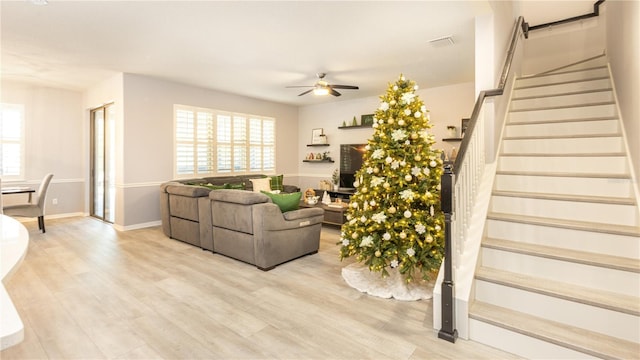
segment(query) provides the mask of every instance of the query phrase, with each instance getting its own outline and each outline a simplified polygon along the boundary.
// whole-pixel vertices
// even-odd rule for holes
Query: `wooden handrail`
[[[556,21],[542,24],[529,27],[529,30],[535,30],[557,25],[585,19],[599,16],[599,6],[606,1],[604,0],[598,0],[593,6],[594,12],[586,14],[569,18]]]

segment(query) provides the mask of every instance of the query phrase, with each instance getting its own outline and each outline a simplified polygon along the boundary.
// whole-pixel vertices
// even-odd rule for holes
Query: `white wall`
[[[124,106],[122,152],[125,156],[122,160],[122,199],[123,209],[121,213],[122,218],[117,218],[116,225],[126,229],[152,224],[160,220],[158,184],[173,178],[173,105],[179,104],[274,117],[276,121],[276,139],[277,143],[276,164],[276,173],[285,175],[284,182],[293,185],[296,181],[295,174],[298,169],[298,127],[296,107],[279,104],[157,79],[140,75],[124,74]]]
[[[355,115],[360,124],[360,116],[364,114],[373,114],[379,105],[379,97],[371,97],[348,101],[338,101],[325,104],[307,106],[299,108],[298,158],[299,186],[303,189],[310,188],[318,188],[320,180],[330,179],[333,170],[339,167],[339,158],[340,144],[366,143],[373,133],[373,128],[347,129],[338,129],[344,121],[349,125]],[[417,93],[430,111],[431,122],[433,126],[431,130],[437,141],[435,147],[450,152],[453,146],[458,147],[460,143],[445,143],[440,139],[448,137],[446,126],[453,125],[460,129],[461,118],[469,118],[475,100],[473,83],[463,83],[434,88],[419,89]],[[310,152],[323,152],[328,150],[336,163],[303,163],[304,156]],[[311,142],[311,134],[313,128],[323,128],[328,138],[329,147],[307,147]]]
[[[47,194],[46,215],[69,213],[79,213],[83,212],[84,196],[84,167],[86,155],[82,135],[85,130],[82,113],[82,94],[78,92],[15,82],[3,81],[1,100],[4,103],[23,104],[25,111],[25,175],[23,180],[18,182],[3,181],[3,186],[26,185],[37,188],[45,174],[50,173],[55,174]],[[26,201],[26,199],[16,195],[3,197],[3,203],[7,205]],[[59,200],[57,205],[52,204],[53,199]]]
[[[546,29],[541,29],[530,32],[524,51],[525,62],[523,64],[523,75],[531,75],[550,70],[602,54],[605,49],[605,26],[606,20],[604,16],[600,16],[562,25]],[[551,12],[553,3],[549,2]]]
[[[628,142],[629,148],[637,180],[640,169],[640,100],[640,52],[640,1],[606,1],[604,5],[607,21],[607,34],[606,39],[608,56],[619,102],[620,110]]]

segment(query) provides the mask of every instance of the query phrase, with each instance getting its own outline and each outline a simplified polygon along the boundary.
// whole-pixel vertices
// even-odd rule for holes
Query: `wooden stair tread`
[[[596,59],[604,55],[599,55],[591,59],[584,61],[584,60],[578,63],[570,65],[557,69],[543,72],[543,73],[522,76],[517,78],[517,80],[522,80],[538,78],[571,73],[575,73],[593,70],[605,69],[608,66],[604,65],[599,65],[590,67],[571,70],[566,70],[562,71],[562,69],[584,62],[590,61]]]
[[[532,99],[547,98],[567,96],[584,94],[602,92],[609,92],[613,90],[610,86],[605,88],[602,88],[587,90],[576,91],[546,95],[539,95],[519,97],[513,97],[510,101],[528,100]]]
[[[637,273],[640,273],[640,259],[637,259],[594,253],[575,250],[536,244],[508,240],[489,238],[484,238],[481,246],[484,247],[502,250],[524,254],[577,263]]]
[[[500,170],[496,171],[496,175],[509,175],[532,176],[564,177],[596,178],[623,179],[630,179],[630,175],[626,174],[600,173],[586,173],[564,172],[557,172],[535,171],[504,171]]]
[[[512,157],[625,157],[627,153],[621,152],[611,152],[609,153],[500,153],[499,156]]]
[[[615,102],[611,101],[601,102],[583,103],[579,104],[561,105],[541,107],[528,108],[518,109],[512,109],[508,112],[526,112],[533,111],[552,110],[563,109],[574,108],[589,107],[593,106],[610,105],[615,105]]]
[[[494,190],[491,195],[506,197],[516,197],[538,199],[564,201],[584,202],[623,205],[636,205],[635,199],[631,198],[610,197],[598,196],[576,195],[562,194],[546,193],[528,192],[508,191]]]
[[[555,119],[533,120],[521,120],[516,122],[512,121],[504,125],[507,126],[528,125],[537,124],[547,124],[551,123],[553,124],[573,122],[601,121],[606,120],[616,120],[619,118],[616,116],[612,116],[610,117],[583,118],[561,119]]]
[[[544,139],[565,139],[588,138],[602,138],[619,137],[623,136],[619,133],[605,133],[601,134],[584,134],[568,135],[564,134],[556,135],[543,135],[521,136],[507,136],[503,137],[503,140],[521,140]]]
[[[605,233],[619,235],[640,237],[640,227],[623,225],[600,223],[572,220],[521,215],[491,212],[487,214],[487,219],[515,222],[542,226],[555,227],[577,230]]]
[[[475,278],[481,280],[541,294],[575,302],[638,316],[640,316],[640,299],[637,297],[590,288],[562,282],[539,278],[527,275],[485,267],[480,267],[476,272]]]
[[[636,359],[640,351],[640,344],[624,340],[576,327],[566,325],[556,322],[482,302],[476,301],[471,306],[469,313],[470,318],[478,320],[522,334],[597,357],[605,359]]]
[[[598,80],[609,80],[609,76],[597,76],[599,77],[595,77],[583,79],[572,80],[556,82],[551,82],[542,84],[528,85],[520,87],[514,87],[513,90],[519,90],[535,88],[546,87],[576,83],[593,81]]]

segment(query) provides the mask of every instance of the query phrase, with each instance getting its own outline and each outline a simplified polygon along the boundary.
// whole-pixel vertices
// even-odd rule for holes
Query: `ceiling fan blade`
[[[331,87],[330,86],[329,90],[331,94],[331,95],[336,96],[341,96],[341,94]]]
[[[356,90],[360,88],[358,86],[344,85],[330,85],[330,87],[338,89],[352,89]]]
[[[315,89],[310,89],[308,90],[303,92],[298,95],[298,96],[302,96],[309,93],[313,91]]]

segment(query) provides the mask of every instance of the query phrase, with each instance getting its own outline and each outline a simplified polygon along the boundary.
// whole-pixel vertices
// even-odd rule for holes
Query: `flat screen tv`
[[[354,190],[355,188],[353,184],[355,179],[355,173],[362,167],[366,144],[340,144],[340,186],[341,190]]]

